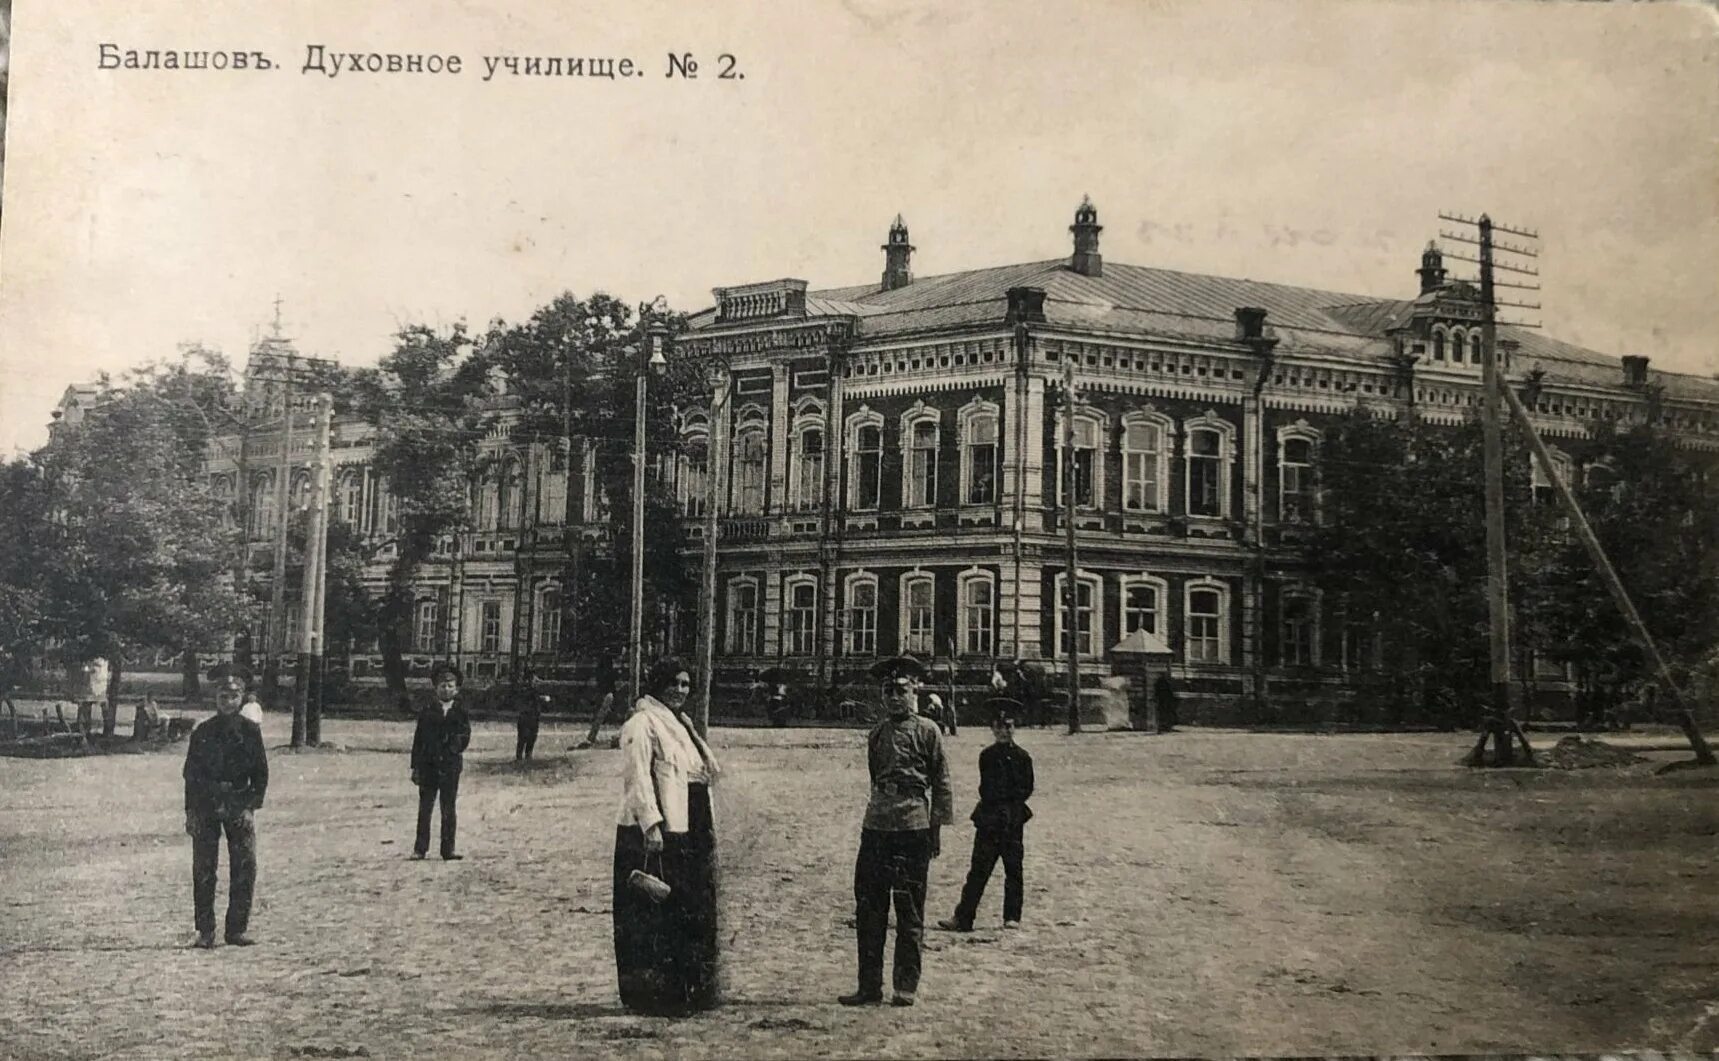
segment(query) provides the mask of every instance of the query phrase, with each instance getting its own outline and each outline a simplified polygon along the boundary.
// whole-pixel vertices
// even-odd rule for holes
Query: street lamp
[[[712,396],[706,436],[706,491],[703,538],[703,560],[701,576],[701,611],[699,656],[696,664],[702,683],[695,721],[699,735],[707,735],[714,683],[717,564],[717,550],[719,533],[718,508],[724,493],[722,474],[727,462],[726,413],[732,368],[718,355],[712,354],[706,369],[706,384]]]
[[[630,693],[635,699],[641,695],[644,520],[645,516],[646,420],[647,389],[649,374],[661,371],[667,364],[663,349],[669,328],[658,319],[647,328],[649,360],[637,368],[635,395],[635,426],[633,452],[633,495],[631,601],[628,642]],[[638,348],[629,346],[626,350],[630,358],[637,357]]]

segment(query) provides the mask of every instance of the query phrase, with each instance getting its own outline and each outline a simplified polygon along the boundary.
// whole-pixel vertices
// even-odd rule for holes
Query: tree
[[[544,443],[561,452],[563,439],[576,439],[595,448],[594,468],[600,495],[609,505],[612,546],[593,556],[570,557],[563,600],[570,616],[627,616],[630,604],[632,461],[636,377],[648,350],[650,326],[659,322],[673,334],[686,330],[686,318],[654,303],[634,309],[601,291],[583,300],[567,291],[515,326],[497,320],[491,330],[487,356],[506,379],[508,397],[515,407],[512,436],[518,444]],[[667,476],[647,476],[645,557],[645,631],[665,629],[669,615],[691,603],[697,587],[680,555],[686,538]],[[671,356],[668,368],[648,385],[647,444],[655,466],[669,469],[684,445],[674,422],[675,408],[704,404],[699,369]],[[624,622],[563,622],[564,638],[574,654],[611,659],[624,644]]]
[[[218,646],[242,621],[243,609],[231,577],[240,543],[204,470],[216,432],[207,409],[231,400],[232,385],[219,356],[198,350],[175,362],[148,367],[118,386],[104,380],[96,408],[82,424],[63,429],[30,459],[41,491],[33,505],[47,516],[36,548],[30,583],[38,599],[37,647],[52,638],[66,664],[102,655],[113,665],[104,729],[111,733],[117,688],[127,661],[159,649],[185,653]]]
[[[398,511],[392,535],[385,543],[396,546],[374,617],[388,689],[399,699],[406,696],[406,673],[403,655],[410,638],[414,578],[433,551],[438,538],[465,530],[469,521],[469,497],[480,470],[480,445],[495,419],[489,361],[476,353],[463,322],[442,333],[426,325],[411,325],[397,333],[395,349],[383,358],[376,369],[354,372],[351,387],[353,407],[373,428],[373,463]]]

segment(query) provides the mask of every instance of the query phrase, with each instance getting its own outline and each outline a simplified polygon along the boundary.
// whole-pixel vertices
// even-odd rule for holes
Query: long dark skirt
[[[614,948],[621,1004],[631,1011],[656,1014],[685,1014],[714,1006],[718,993],[717,859],[708,787],[689,785],[688,833],[665,833],[661,859],[645,852],[643,835],[635,825],[617,827],[613,881]],[[627,884],[631,872],[643,868],[667,881],[673,891],[661,904]]]

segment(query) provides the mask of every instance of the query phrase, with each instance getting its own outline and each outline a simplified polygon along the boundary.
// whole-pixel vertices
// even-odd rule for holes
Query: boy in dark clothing
[[[1024,887],[1024,825],[1033,815],[1027,804],[1035,788],[1031,755],[1014,743],[1016,715],[1021,706],[1017,701],[995,698],[989,704],[996,712],[992,725],[995,742],[980,753],[980,799],[972,815],[976,833],[969,872],[954,917],[939,921],[938,927],[950,931],[971,932],[985,888],[999,858],[1004,863],[1004,928],[1019,929],[1022,915]]]
[[[540,725],[541,713],[549,698],[547,694],[539,692],[535,682],[529,680],[520,699],[516,720],[516,762],[531,760]]]
[[[464,752],[471,741],[470,717],[456,699],[463,677],[454,665],[442,663],[431,670],[434,699],[419,712],[411,756],[411,778],[419,788],[419,808],[413,858],[422,859],[428,853],[431,817],[439,797],[441,805],[440,853],[443,860],[457,860],[464,857],[455,853],[456,805]]]
[[[232,664],[218,664],[210,673],[217,713],[197,726],[190,737],[184,766],[186,831],[193,841],[193,883],[197,948],[214,948],[214,906],[221,836],[226,835],[229,860],[229,895],[224,934],[227,944],[247,947],[253,942],[246,936],[256,873],[256,846],[253,812],[263,805],[268,783],[267,757],[259,727],[238,713],[250,673]]]

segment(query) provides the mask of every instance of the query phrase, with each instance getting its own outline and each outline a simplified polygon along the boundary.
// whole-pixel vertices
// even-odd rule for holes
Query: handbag
[[[649,873],[651,853],[646,851],[643,868],[632,870],[627,880],[629,886],[643,893],[654,902],[659,904],[665,901],[672,892],[672,888],[663,878],[662,856],[660,852],[656,852],[658,875]]]

